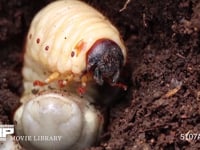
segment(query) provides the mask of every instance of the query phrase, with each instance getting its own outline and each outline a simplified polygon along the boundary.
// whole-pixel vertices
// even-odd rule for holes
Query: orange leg
[[[49,75],[47,79],[44,80],[46,81],[43,81],[35,80],[33,83],[34,86],[43,86],[48,84],[56,80],[58,80],[59,76],[60,78],[60,73],[56,72],[53,72],[50,76]]]
[[[65,87],[66,85],[74,79],[74,74],[73,73],[69,73],[67,74],[60,78],[62,79],[58,80],[58,86],[61,88]]]
[[[81,86],[77,88],[77,91],[81,97],[82,96],[85,94],[86,90],[87,82],[92,79],[92,75],[89,73],[84,74],[81,78]]]
[[[67,80],[58,80],[58,85],[60,88],[64,88],[67,84],[68,83]]]
[[[84,95],[86,91],[86,87],[81,87],[83,86],[77,88],[77,93],[81,96],[83,96]]]
[[[112,86],[122,88],[125,92],[127,89],[127,85],[126,85],[122,83],[114,83],[110,85]]]
[[[42,86],[46,85],[46,83],[38,80],[35,80],[33,83],[34,86]]]
[[[47,83],[47,84],[56,80],[60,77],[60,73],[56,72],[54,72],[49,76],[48,76],[47,80],[46,78],[44,82]]]

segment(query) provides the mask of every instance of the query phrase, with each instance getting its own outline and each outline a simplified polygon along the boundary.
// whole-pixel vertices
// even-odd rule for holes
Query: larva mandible
[[[25,47],[25,51],[23,72],[25,89],[29,89],[30,84],[39,85],[41,86],[49,84],[56,80],[61,87],[71,81],[76,81],[81,82],[83,87],[86,86],[87,81],[94,79],[98,84],[102,85],[105,80],[112,85],[117,85],[117,81],[122,67],[125,63],[126,59],[126,49],[117,29],[113,26],[107,18],[90,6],[83,2],[76,0],[60,0],[51,3],[37,13],[32,22],[27,37]]]

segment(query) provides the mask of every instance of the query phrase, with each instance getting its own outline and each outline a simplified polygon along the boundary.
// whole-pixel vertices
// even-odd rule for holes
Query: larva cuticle
[[[23,103],[16,111],[14,115],[15,129],[15,134],[20,137],[29,137],[29,140],[23,140],[19,141],[23,148],[28,149],[41,149],[45,150],[50,149],[60,149],[81,150],[85,148],[90,146],[97,141],[101,132],[103,123],[103,118],[98,110],[96,110],[94,106],[89,103],[89,97],[85,98],[81,98],[77,95],[59,91],[45,91],[33,95],[29,94],[22,98]],[[42,139],[42,137],[46,137],[46,139],[50,137],[58,137],[59,135],[60,139],[55,141]]]
[[[57,143],[51,142],[25,141],[21,143],[25,148],[52,149],[62,149],[81,150],[90,146],[96,142],[100,135],[104,121],[103,115],[94,107],[93,103],[98,97],[106,100],[110,100],[110,95],[103,96],[104,93],[100,93],[97,89],[96,85],[101,85],[106,82],[112,85],[124,88],[123,84],[117,83],[120,73],[120,71],[126,62],[126,49],[118,31],[109,21],[108,19],[96,10],[85,3],[77,0],[59,0],[51,3],[37,13],[32,22],[27,36],[25,45],[24,64],[22,71],[23,76],[24,92],[20,100],[22,104],[15,112],[14,118],[16,134],[22,136],[26,135],[35,136],[41,136],[46,135],[48,136],[61,135],[63,139]],[[77,95],[77,90],[79,94],[84,96]],[[116,94],[118,91],[114,91]]]
[[[62,0],[53,2],[45,7],[35,16],[30,26],[25,46],[24,66],[23,73],[25,85],[36,80],[35,85],[45,85],[54,81],[63,80],[82,82],[82,85],[86,85],[87,81],[81,78],[85,76],[92,76],[87,79],[89,80],[94,80],[101,85],[105,81],[115,85],[118,79],[120,71],[126,60],[126,49],[118,31],[108,20],[108,19],[96,10],[83,2],[75,0]],[[35,74],[39,78],[31,77],[27,71],[30,71]],[[50,72],[47,76],[42,73],[44,70]],[[111,44],[107,44],[109,40]],[[33,66],[37,66],[37,68],[31,67]]]

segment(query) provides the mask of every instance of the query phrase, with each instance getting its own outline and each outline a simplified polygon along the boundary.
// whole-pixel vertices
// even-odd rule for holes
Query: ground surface
[[[190,133],[200,133],[200,32],[200,2],[196,0],[143,0],[137,1],[133,0],[125,1],[107,0],[103,1],[95,0],[87,0],[87,2],[94,6],[107,16],[119,29],[128,49],[128,66],[123,73],[123,77],[129,86],[128,91],[118,100],[109,107],[107,115],[107,123],[99,144],[91,149],[96,150],[120,150],[127,149],[136,150],[143,149],[147,150],[152,149],[183,149],[192,150],[199,149],[200,145],[198,140],[181,140],[181,134]],[[19,104],[19,98],[22,91],[23,92],[21,71],[23,56],[23,46],[24,38],[33,15],[42,7],[51,1],[43,0],[32,1],[28,0],[0,0],[0,118],[3,123],[11,123],[12,113]]]

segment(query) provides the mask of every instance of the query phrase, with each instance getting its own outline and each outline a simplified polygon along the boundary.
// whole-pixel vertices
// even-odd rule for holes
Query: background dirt
[[[194,150],[200,148],[199,140],[181,140],[181,134],[190,133],[196,133],[200,134],[200,37],[200,2],[197,0],[142,0],[138,1],[134,0],[129,0],[125,9],[121,10],[126,3],[126,0],[117,1],[115,0],[87,0],[86,2],[92,5],[106,15],[120,31],[128,49],[129,56],[127,66],[122,75],[122,77],[129,87],[127,92],[123,93],[121,97],[109,106],[107,110],[105,130],[100,139],[100,143],[89,149],[94,150],[129,150],[172,149],[178,150],[181,149]],[[22,83],[21,69],[23,60],[23,45],[25,36],[33,16],[38,10],[51,1],[49,0],[0,0],[0,120],[4,123],[11,123],[12,114],[19,104],[19,99],[20,95],[23,90]]]

